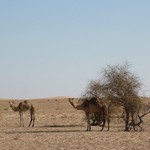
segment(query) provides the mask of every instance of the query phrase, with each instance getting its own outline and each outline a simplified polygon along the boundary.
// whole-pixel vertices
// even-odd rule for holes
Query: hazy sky
[[[113,65],[127,61],[131,64],[131,70],[139,76],[144,85],[143,90],[144,94],[150,96],[150,0],[75,0],[12,0],[0,0],[0,98],[37,98],[55,96],[80,96],[84,92],[89,81],[98,78],[98,73],[109,64],[109,65]]]

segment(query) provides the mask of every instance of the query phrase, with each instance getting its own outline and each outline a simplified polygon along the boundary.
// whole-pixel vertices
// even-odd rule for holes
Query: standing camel
[[[19,112],[20,118],[20,127],[24,127],[24,124],[23,113],[27,111],[30,111],[30,117],[31,119],[29,125],[30,126],[32,122],[32,127],[34,127],[35,118],[34,114],[35,116],[35,109],[33,105],[29,102],[26,100],[24,101],[19,103],[17,107],[15,106],[14,105],[11,101],[9,101],[10,107],[11,107],[13,111],[18,112]]]
[[[90,114],[96,113],[99,114],[99,115],[102,119],[102,123],[103,121],[101,132],[104,128],[106,120],[108,124],[108,132],[109,130],[109,120],[106,104],[102,101],[98,102],[96,98],[91,98],[90,100],[86,100],[88,99],[84,100],[84,101],[81,105],[77,105],[75,106],[72,100],[74,99],[69,99],[70,104],[77,110],[83,110],[85,113],[87,121],[87,130],[85,131],[91,131],[90,118]]]

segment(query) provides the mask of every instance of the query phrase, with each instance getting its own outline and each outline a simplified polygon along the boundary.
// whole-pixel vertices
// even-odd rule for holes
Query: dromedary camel
[[[24,101],[19,103],[17,107],[15,106],[14,105],[11,101],[9,101],[10,107],[11,107],[13,111],[17,112],[18,110],[20,117],[20,127],[22,127],[23,126],[24,128],[24,124],[23,113],[27,111],[30,111],[30,117],[31,119],[29,125],[30,126],[32,122],[32,127],[34,127],[35,117],[35,108],[34,107],[31,103],[26,100]]]
[[[101,132],[104,128],[106,120],[107,121],[108,125],[108,132],[109,130],[109,119],[108,115],[107,108],[106,104],[102,101],[98,102],[96,98],[92,98],[89,100],[86,99],[81,105],[77,105],[75,106],[72,100],[74,99],[72,98],[73,99],[69,99],[70,104],[77,110],[83,110],[85,113],[87,120],[87,130],[85,131],[91,131],[90,118],[90,114],[97,113],[99,114],[102,119],[102,123],[103,121]]]

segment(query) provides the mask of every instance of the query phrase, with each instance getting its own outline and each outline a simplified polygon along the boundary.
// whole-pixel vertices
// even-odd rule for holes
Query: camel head
[[[13,102],[9,101],[10,106],[14,105],[13,104]]]
[[[69,98],[69,101],[70,103],[75,109],[80,110],[84,110],[85,108],[85,103],[83,103],[79,105],[75,105],[73,101],[73,98]]]
[[[16,102],[12,101],[9,101],[9,104],[14,104]]]
[[[74,108],[73,98],[69,98],[70,105],[71,104]]]
[[[9,101],[10,106],[13,106],[14,105],[14,101]]]
[[[14,111],[18,111],[17,107],[15,105],[14,107],[14,102],[10,101],[9,102],[10,106]]]
[[[74,98],[69,98],[69,102],[72,102]]]

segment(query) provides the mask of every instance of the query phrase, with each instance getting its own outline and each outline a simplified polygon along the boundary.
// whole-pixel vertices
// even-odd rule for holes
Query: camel
[[[89,100],[85,99],[83,103],[81,105],[77,105],[75,106],[73,102],[73,97],[71,100],[69,97],[69,101],[72,106],[77,110],[83,110],[85,113],[87,121],[87,130],[85,131],[91,131],[90,116],[90,114],[96,113],[99,114],[102,119],[102,127],[101,132],[104,128],[106,120],[108,124],[108,132],[109,130],[109,119],[108,115],[107,108],[106,104],[102,101],[100,101],[98,102],[96,98],[92,98]]]
[[[32,127],[34,127],[35,118],[34,114],[35,116],[35,109],[33,105],[29,102],[26,100],[24,101],[19,103],[17,107],[15,106],[14,105],[11,101],[9,101],[10,107],[11,107],[13,111],[18,112],[19,112],[20,118],[20,127],[24,127],[24,124],[23,113],[27,111],[30,111],[30,118],[31,118],[30,122],[28,126],[30,127],[30,126],[32,122]]]

